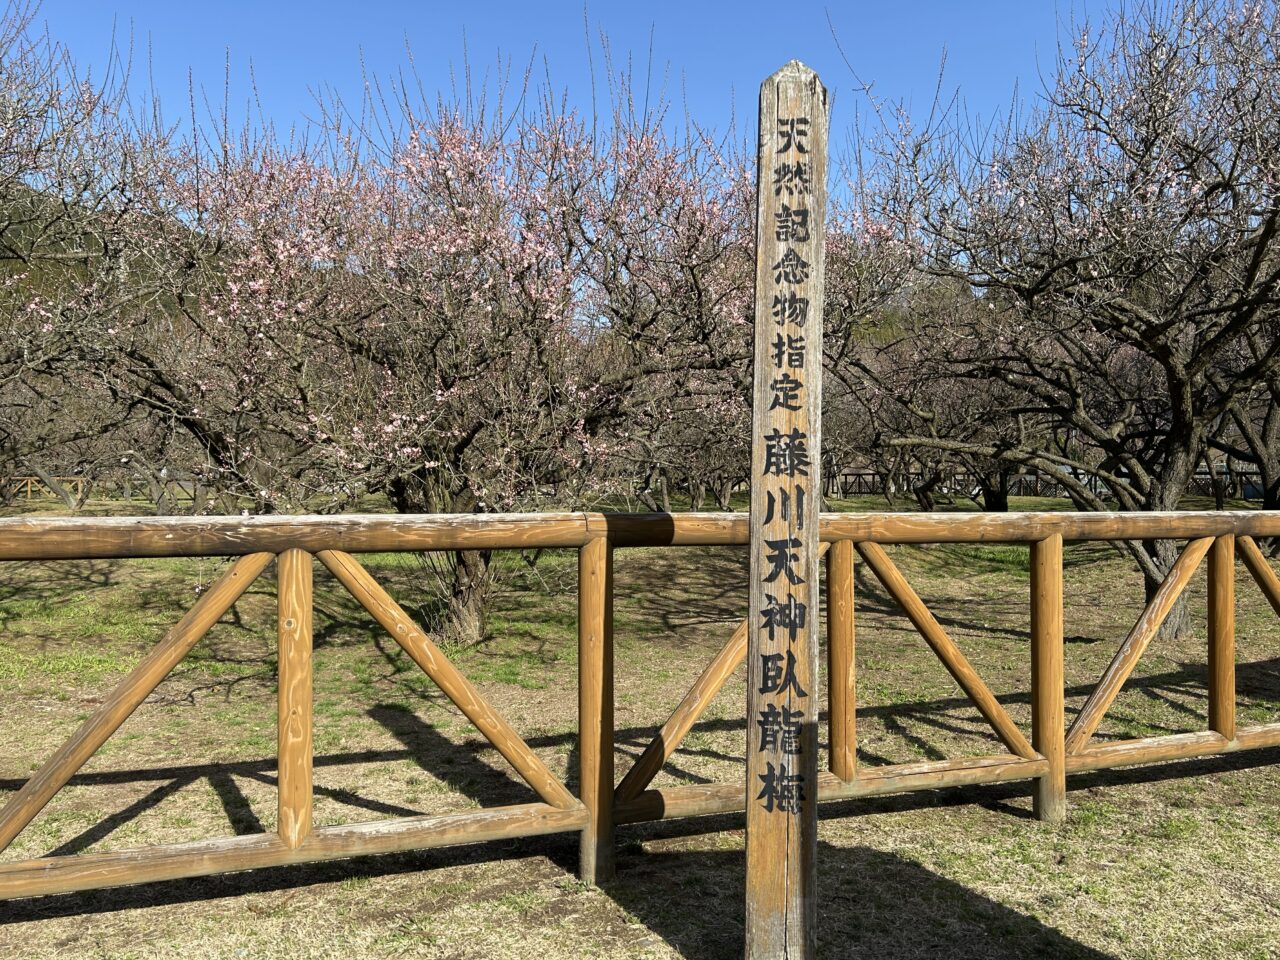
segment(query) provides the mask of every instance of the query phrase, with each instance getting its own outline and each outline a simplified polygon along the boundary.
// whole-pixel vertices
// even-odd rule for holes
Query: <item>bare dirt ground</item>
[[[1027,783],[824,805],[820,833],[820,957],[1280,958],[1280,749],[1070,778],[1068,822],[1053,828],[1031,819]],[[216,958],[730,958],[742,955],[743,836],[740,816],[621,828],[617,880],[598,890],[576,881],[576,838],[567,835],[0,903],[0,958]],[[270,570],[0,859],[118,849],[275,829],[275,597]],[[525,802],[533,795],[439,692],[317,566],[315,685],[315,822],[326,824]],[[0,565],[0,800],[19,787],[223,568],[221,560],[143,561]],[[746,574],[741,550],[685,549],[620,551],[616,565],[617,770],[622,775],[744,613]],[[453,652],[455,661],[573,789],[576,769],[576,609],[573,555],[545,553],[535,566],[511,556],[484,648]],[[858,566],[859,762],[873,764],[998,752],[996,739],[883,590]],[[893,549],[895,560],[1024,730],[1030,730],[1026,548],[937,546]],[[1129,562],[1104,545],[1077,545],[1066,549],[1068,721],[1079,708],[1141,608],[1141,581]],[[1205,725],[1205,590],[1203,569],[1189,588],[1193,627],[1188,637],[1154,642],[1099,732],[1101,739],[1200,729]],[[1237,587],[1239,719],[1242,725],[1280,720],[1280,624],[1241,567]],[[742,780],[744,686],[741,675],[729,684],[659,778],[658,785]],[[367,557],[368,567],[411,610],[425,599],[425,572],[411,556]]]

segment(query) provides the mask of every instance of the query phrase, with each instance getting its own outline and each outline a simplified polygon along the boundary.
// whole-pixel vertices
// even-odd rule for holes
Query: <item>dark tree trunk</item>
[[[490,551],[456,551],[454,555],[453,576],[447,603],[446,615],[440,631],[446,644],[473,648],[487,638],[487,608],[493,577]]]
[[[978,479],[982,494],[984,511],[991,512],[1009,512],[1009,495],[1010,475],[1008,471],[1000,470],[989,473],[979,474]]]
[[[63,485],[51,474],[43,469],[40,464],[33,461],[28,461],[28,465],[45,486],[66,506],[68,510],[75,511],[76,507],[75,498],[69,489]]]
[[[925,512],[932,512],[936,507],[936,499],[932,493],[942,481],[942,472],[935,472],[927,480],[923,479],[913,486],[913,493],[921,510]]]
[[[1155,482],[1156,486],[1147,500],[1146,508],[1155,511],[1177,510],[1189,488],[1197,458],[1196,444],[1189,444],[1173,450]],[[1150,603],[1164,578],[1168,575],[1183,547],[1178,541],[1157,540],[1144,542],[1143,547],[1152,561],[1153,571],[1144,571],[1144,589],[1146,600]],[[1160,637],[1170,639],[1184,637],[1192,626],[1185,591],[1173,605],[1160,630]]]
[[[706,492],[706,485],[700,481],[695,481],[690,484],[690,507],[692,511],[697,512],[701,510],[705,500]]]

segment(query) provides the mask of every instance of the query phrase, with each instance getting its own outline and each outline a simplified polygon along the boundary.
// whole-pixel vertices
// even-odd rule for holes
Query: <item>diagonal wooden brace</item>
[[[112,692],[94,714],[87,718],[76,732],[24,785],[0,811],[0,851],[4,850],[68,781],[156,688],[255,580],[275,556],[263,551],[241,557],[193,606]]]
[[[622,803],[635,799],[646,789],[717,695],[727,680],[745,660],[748,648],[748,619],[739,623],[729,640],[704,671],[670,717],[621,781],[615,792],[615,803]],[[821,543],[818,550],[819,558],[825,554],[831,544]]]
[[[1067,733],[1065,746],[1067,755],[1078,753],[1086,746],[1148,645],[1159,629],[1214,541],[1213,536],[1191,540],[1182,552],[1120,647],[1097,686],[1084,705]]]
[[[916,628],[1009,750],[1020,758],[1036,758],[1038,754],[952,640],[913,589],[881,546],[871,542],[859,542],[856,548],[881,582],[902,608]]]
[[[1275,612],[1280,616],[1280,579],[1273,570],[1260,549],[1252,538],[1247,536],[1238,536],[1236,540],[1236,545],[1245,565],[1267,598]]]
[[[457,669],[376,580],[349,554],[337,551],[320,551],[317,555],[321,561],[352,595],[385,629],[544,801],[560,809],[578,806],[578,801],[553,774],[503,717],[485,701],[478,690]]]

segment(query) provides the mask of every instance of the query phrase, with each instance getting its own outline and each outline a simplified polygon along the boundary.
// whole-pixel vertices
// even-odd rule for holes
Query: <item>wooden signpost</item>
[[[750,551],[751,555],[748,670],[746,955],[749,960],[813,960],[816,949],[816,840],[818,680],[818,520],[821,489],[820,426],[822,356],[823,255],[828,116],[826,92],[814,71],[794,60],[764,81],[760,92]]]

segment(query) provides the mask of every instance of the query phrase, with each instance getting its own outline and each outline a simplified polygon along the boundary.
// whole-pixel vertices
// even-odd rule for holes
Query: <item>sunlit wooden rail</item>
[[[52,757],[0,808],[0,852],[30,823],[274,560],[278,586],[278,832],[116,852],[71,855],[0,864],[0,898],[24,897],[396,851],[561,832],[579,833],[582,877],[595,883],[611,875],[615,825],[743,810],[748,792],[743,781],[654,789],[652,781],[747,654],[748,623],[739,625],[638,759],[619,780],[614,771],[612,603],[614,549],[631,547],[745,545],[749,531],[743,514],[628,514],[570,513],[533,515],[162,518],[19,518],[0,520],[0,561],[230,555],[238,558]],[[1280,745],[1280,723],[1238,728],[1235,717],[1235,564],[1237,555],[1279,616],[1280,579],[1253,538],[1280,536],[1280,514],[1255,512],[1119,514],[825,514],[820,521],[827,576],[829,770],[817,785],[821,800],[1020,780],[1033,781],[1035,811],[1045,821],[1065,816],[1067,775],[1109,767],[1174,760]],[[311,674],[313,560],[319,560],[486,737],[537,795],[540,802],[337,826],[312,825]],[[569,789],[365,569],[355,556],[365,552],[576,547],[579,553],[579,767],[577,793]],[[866,563],[993,730],[1006,753],[867,768],[856,763],[855,556]],[[1029,737],[1019,728],[886,552],[886,544],[937,543],[1027,543],[1031,552],[1029,663],[1033,719]],[[1064,541],[1157,539],[1187,540],[1186,547],[1068,729],[1064,714],[1062,558]],[[1099,724],[1182,591],[1208,558],[1208,712],[1204,731],[1094,744]]]

